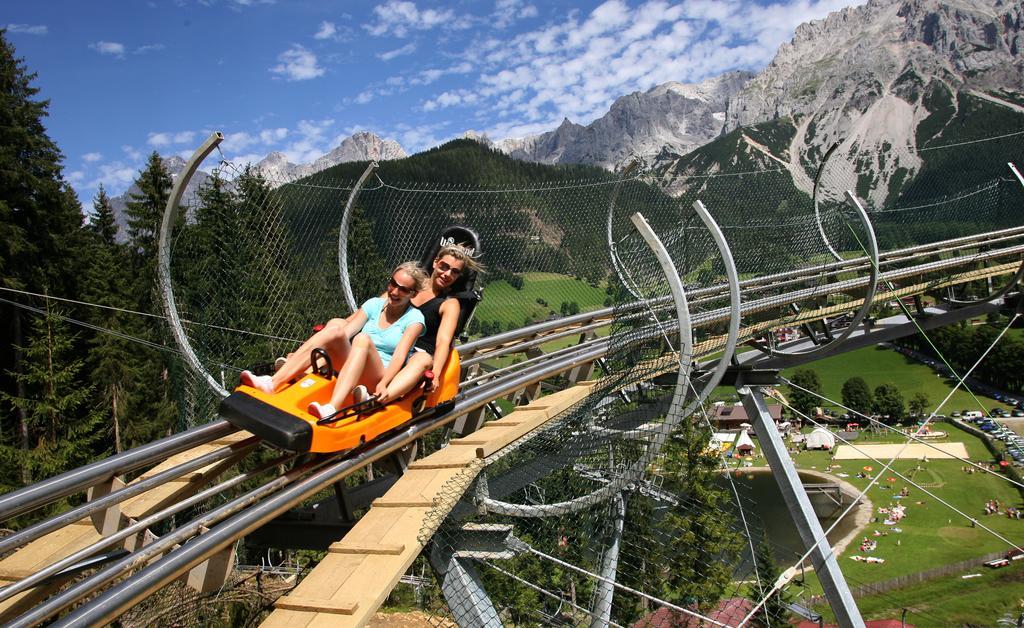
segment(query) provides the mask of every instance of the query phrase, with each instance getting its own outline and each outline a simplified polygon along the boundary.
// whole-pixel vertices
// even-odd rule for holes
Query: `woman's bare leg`
[[[405,365],[388,386],[388,398],[395,400],[400,398],[408,393],[422,381],[423,375],[433,364],[432,355],[418,350],[410,357]]]
[[[352,341],[348,356],[340,371],[329,403],[337,409],[341,407],[341,403],[350,395],[354,387],[361,381],[365,383],[375,385],[383,377],[385,368],[379,354],[370,337],[360,333]]]
[[[314,334],[295,351],[289,354],[285,364],[273,375],[272,382],[275,389],[305,372],[310,366],[310,356],[313,349],[321,347],[326,349],[335,368],[339,368],[347,358],[350,347],[350,343],[344,333],[345,325],[345,319],[332,319],[319,331]]]

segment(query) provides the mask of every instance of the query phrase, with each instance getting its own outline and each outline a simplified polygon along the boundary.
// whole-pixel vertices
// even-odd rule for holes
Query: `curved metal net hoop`
[[[725,604],[736,616],[718,615],[720,622],[738,623],[743,617],[742,609],[747,586],[740,583],[753,579],[749,532],[738,513],[749,501],[720,481],[721,460],[707,448],[711,433],[702,408],[690,415],[685,408],[698,392],[680,372],[689,373],[697,338],[686,324],[681,327],[665,270],[629,218],[638,208],[661,238],[687,290],[706,294],[693,300],[685,319],[709,320],[724,307],[718,285],[725,281],[721,257],[696,213],[655,186],[632,180],[618,190],[610,221],[617,271],[608,280],[613,309],[603,376],[595,382],[586,398],[548,420],[532,437],[492,457],[433,537],[432,561],[443,575],[448,611],[460,624],[556,622],[572,625],[631,625],[640,620],[655,625],[676,625],[690,617],[695,623]],[[530,406],[512,416],[530,420]]]
[[[239,370],[283,354],[310,333],[310,326],[339,314],[337,250],[338,223],[352,186],[316,178],[299,182],[274,181],[249,168],[239,169],[225,162],[181,200],[180,218],[172,233],[170,273],[175,302],[188,341],[206,372],[228,390],[236,383]]]
[[[880,263],[886,290],[878,299],[886,302],[915,286],[927,285],[939,299],[964,303],[993,297],[1013,282],[1024,243],[1024,184],[1009,165],[1024,163],[1024,130],[1012,127],[996,132],[992,129],[974,129],[964,125],[952,125],[939,132],[918,138],[918,146],[885,144],[890,149],[878,157],[889,167],[866,171],[857,168],[867,157],[854,146],[840,145],[823,163],[818,190],[819,206],[840,206],[846,189],[854,192],[863,204],[874,227],[883,254]],[[907,267],[932,264],[921,272],[909,273]],[[913,258],[900,251],[919,252]]]
[[[758,339],[767,348],[796,337],[798,324],[823,317],[819,313],[847,309],[863,297],[870,273],[870,265],[838,266],[837,261],[862,256],[871,239],[868,229],[851,206],[835,203],[816,209],[811,195],[813,175],[803,170],[804,166],[783,168],[770,161],[753,170],[750,163],[741,162],[732,171],[725,169],[709,174],[672,173],[664,176],[662,182],[666,189],[679,195],[677,199],[683,207],[701,200],[718,223],[734,255],[743,291],[742,339]],[[847,289],[835,290],[837,281],[850,282]]]
[[[551,182],[543,185],[497,187],[490,189],[419,182],[403,183],[390,182],[380,173],[384,182],[360,193],[356,205],[372,223],[373,236],[387,267],[408,260],[422,260],[428,247],[446,227],[464,224],[479,233],[485,272],[478,277],[476,287],[483,289],[484,298],[475,312],[469,333],[471,337],[490,335],[559,316],[598,309],[605,305],[609,266],[602,208],[606,207],[619,182],[610,176],[604,180]]]

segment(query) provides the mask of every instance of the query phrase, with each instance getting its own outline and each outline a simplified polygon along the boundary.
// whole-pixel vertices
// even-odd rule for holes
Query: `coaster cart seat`
[[[335,415],[320,420],[308,413],[307,409],[311,402],[327,403],[331,397],[336,372],[325,351],[315,348],[311,357],[312,370],[272,394],[244,385],[239,386],[220,403],[219,414],[233,425],[257,435],[276,448],[294,452],[328,453],[353,449],[409,422],[450,411],[454,405],[461,375],[460,358],[454,347],[442,373],[427,373],[424,380],[438,376],[438,386],[428,394],[421,385],[403,397],[383,406],[372,399],[356,404],[350,396]],[[482,297],[474,288],[476,273],[466,272],[452,289],[461,306],[460,320],[455,332],[458,337]],[[465,227],[449,227],[427,250],[425,267],[429,268],[440,247],[456,242],[479,252],[479,239],[475,232]]]

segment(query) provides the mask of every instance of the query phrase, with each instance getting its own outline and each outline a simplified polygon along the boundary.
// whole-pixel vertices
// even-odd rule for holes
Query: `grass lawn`
[[[869,347],[816,361],[809,368],[817,372],[822,384],[822,393],[829,398],[841,402],[841,387],[850,377],[861,376],[872,390],[884,383],[894,383],[900,390],[906,403],[918,392],[924,392],[929,398],[928,412],[933,411],[949,392],[954,382],[938,375],[930,368],[891,350],[880,347]],[[947,415],[965,409],[989,411],[992,407],[1010,407],[978,394],[977,401],[961,387],[938,413]],[[791,378],[796,368],[782,371],[785,377]]]
[[[837,560],[851,587],[873,583],[1008,549],[1010,545],[993,534],[997,533],[1017,545],[1024,546],[1024,520],[1012,520],[1005,516],[983,514],[986,500],[997,499],[1003,507],[1024,505],[1019,492],[1001,477],[979,472],[967,474],[958,460],[897,460],[892,468],[922,485],[921,489],[911,487],[909,497],[898,500],[892,498],[907,484],[893,473],[880,473],[885,461],[851,460],[832,462],[827,452],[807,451],[793,456],[798,468],[825,470],[830,463],[842,465],[831,472],[849,474],[846,480],[859,489],[867,487],[869,479],[855,477],[865,466],[873,466],[873,474],[882,480],[867,492],[879,521],[868,524],[859,535],[877,541],[877,548],[870,552],[860,552],[856,541]],[[1016,565],[1010,570],[993,571],[982,568],[969,570],[983,574],[982,578],[963,581],[956,575],[857,600],[866,618],[898,618],[900,608],[918,608],[917,617],[908,616],[908,621],[919,626],[976,624],[989,625],[1024,597],[1024,565]],[[963,441],[973,462],[989,464],[992,457],[979,439],[948,424],[939,424],[950,436],[937,442]],[[903,503],[907,514],[896,526],[885,526],[877,509]],[[876,436],[866,433],[858,443],[868,444],[900,441],[899,435],[889,434]],[[871,564],[853,561],[850,557],[859,554],[885,558],[884,564]],[[820,593],[820,585],[813,574],[808,574],[805,585],[809,594]],[[1006,579],[1004,589],[992,589],[994,579]],[[977,528],[950,506],[978,520]],[[815,610],[827,612],[827,605]],[[873,536],[876,530],[885,536]]]
[[[497,321],[507,330],[509,323],[520,327],[527,321],[534,322],[547,319],[549,315],[559,313],[563,302],[576,302],[582,312],[603,307],[606,296],[604,287],[594,287],[583,281],[563,275],[552,273],[523,273],[522,277],[524,282],[522,290],[517,290],[505,281],[489,282],[484,291],[484,297],[473,316],[481,323],[488,321]],[[547,306],[537,303],[538,299],[545,301]]]
[[[1024,594],[1024,561],[1014,561],[1009,567],[993,570],[983,567],[932,580],[910,587],[881,594],[858,598],[857,603],[864,619],[899,619],[903,609],[907,609],[906,622],[918,627],[979,625],[992,626],[1007,613],[1011,613],[1015,622],[1021,611],[1020,604]],[[834,620],[831,611],[823,611],[828,621]],[[964,579],[960,576],[978,573],[980,577]]]

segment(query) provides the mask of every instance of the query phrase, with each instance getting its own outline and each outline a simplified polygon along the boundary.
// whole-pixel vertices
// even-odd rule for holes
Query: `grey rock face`
[[[635,158],[651,160],[666,147],[676,152],[686,152],[709,141],[721,133],[729,100],[753,75],[746,72],[731,72],[697,84],[667,83],[657,86],[646,92],[634,92],[615,101],[606,115],[585,126],[566,120],[555,130],[535,136],[499,141],[495,146],[516,158],[544,163],[589,163],[611,168],[623,165]]]
[[[998,0],[871,0],[867,5],[844,9],[823,19],[799,26],[792,41],[782,45],[773,61],[735,97],[724,127],[728,130],[778,117],[812,113],[844,106],[861,113],[886,94],[901,75],[910,71],[926,83],[933,78],[948,84],[953,89],[1008,89],[1020,92],[1024,87],[1024,57],[1022,53],[1024,13],[1020,3]],[[851,90],[874,82],[875,95],[851,100]]]
[[[374,160],[378,161],[405,158],[407,154],[398,143],[392,140],[384,140],[373,133],[359,132],[345,139],[333,150],[308,164],[293,164],[288,161],[285,155],[279,152],[273,152],[256,164],[255,168],[265,176],[272,184],[284,182],[307,176],[344,162]]]
[[[1012,109],[1021,109],[1011,101],[999,99],[998,94],[1024,91],[1024,53],[1021,48],[1024,13],[1020,3],[1001,0],[872,0],[863,6],[848,8],[797,28],[793,41],[782,45],[773,61],[734,98],[728,110],[725,131],[778,118],[790,118],[798,130],[788,150],[794,171],[803,163],[815,163],[829,145],[840,143],[827,171],[838,183],[856,180],[858,173],[871,172],[874,179],[869,200],[880,204],[891,191],[888,185],[894,176],[909,179],[921,168],[914,132],[920,122],[930,115],[927,95],[939,93],[955,107],[959,92],[970,92]]]

